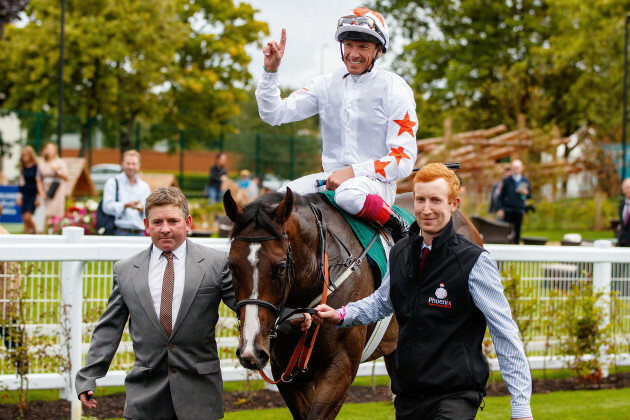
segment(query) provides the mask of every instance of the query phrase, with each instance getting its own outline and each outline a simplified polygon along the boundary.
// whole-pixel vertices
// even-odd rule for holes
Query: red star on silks
[[[397,164],[399,165],[401,159],[405,158],[407,159],[411,159],[408,155],[404,153],[404,148],[402,147],[396,147],[398,148],[393,148],[389,149],[392,151],[387,155],[395,157]]]
[[[382,162],[379,160],[374,161],[375,173],[379,174],[379,173],[384,177],[386,178],[386,176],[384,168],[392,162]]]
[[[408,110],[403,120],[392,120],[396,123],[400,126],[400,127],[398,135],[399,136],[404,133],[407,132],[414,138],[414,134],[412,129],[417,123],[409,119],[409,114]]]

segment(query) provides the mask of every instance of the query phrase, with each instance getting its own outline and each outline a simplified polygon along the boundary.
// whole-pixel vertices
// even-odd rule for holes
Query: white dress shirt
[[[167,264],[167,260],[162,254],[163,251],[153,244],[149,265],[148,277],[149,287],[153,303],[158,319],[160,315],[161,299],[162,288],[164,272]],[[173,251],[174,277],[174,286],[172,304],[172,324],[175,325],[183,294],[185,282],[185,260],[187,247],[185,240],[180,246]]]
[[[105,213],[115,216],[115,226],[124,229],[129,229],[144,230],[144,214],[135,209],[124,207],[125,203],[133,201],[139,201],[144,204],[148,196],[151,192],[150,186],[138,176],[135,177],[135,185],[131,185],[127,176],[123,172],[109,179],[104,186],[103,197],[103,209]],[[114,178],[118,179],[118,200],[116,200],[116,183]]]

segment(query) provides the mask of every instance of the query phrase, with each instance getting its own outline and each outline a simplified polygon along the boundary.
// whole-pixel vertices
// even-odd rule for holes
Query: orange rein
[[[304,331],[299,340],[289,362],[285,371],[278,380],[273,380],[268,377],[262,369],[259,372],[262,378],[269,384],[276,384],[282,381],[285,382],[290,382],[293,378],[292,374],[296,364],[301,371],[305,373],[313,348],[314,344],[320,325],[317,325],[309,343],[305,345],[308,331]],[[324,281],[321,304],[326,304],[327,296],[329,282],[328,259],[328,254],[324,252]]]

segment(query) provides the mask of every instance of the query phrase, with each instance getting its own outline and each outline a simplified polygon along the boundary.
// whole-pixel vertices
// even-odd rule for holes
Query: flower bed
[[[86,235],[92,235],[96,234],[96,211],[98,207],[98,203],[95,201],[90,199],[85,202],[75,202],[74,205],[70,206],[62,217],[54,217],[52,220],[52,225],[49,229],[49,234],[61,234],[63,227],[70,226],[74,226],[83,228]]]

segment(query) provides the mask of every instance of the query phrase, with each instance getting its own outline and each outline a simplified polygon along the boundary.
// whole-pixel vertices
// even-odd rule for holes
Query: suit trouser
[[[441,395],[427,396],[396,396],[394,403],[396,411],[396,420],[473,420],[476,416],[478,409],[481,404],[482,398],[481,394],[477,391],[461,391],[459,392]]]
[[[513,243],[518,245],[520,243],[521,227],[522,227],[523,213],[521,212],[505,211],[505,216],[504,221],[511,223],[514,227],[514,234]]]

